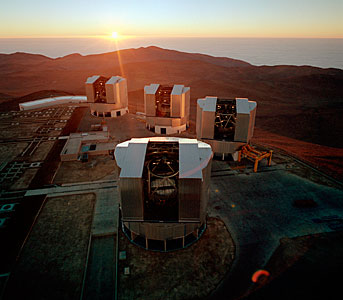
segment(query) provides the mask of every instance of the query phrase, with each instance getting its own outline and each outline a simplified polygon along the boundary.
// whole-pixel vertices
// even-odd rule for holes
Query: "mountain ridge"
[[[343,113],[343,76],[343,70],[331,68],[327,69],[309,66],[291,66],[287,65],[273,66],[255,66],[227,58],[218,58],[200,54],[195,54],[159,48],[154,46],[120,51],[121,65],[117,52],[111,52],[84,56],[77,54],[68,55],[62,58],[53,59],[38,55],[28,55],[19,53],[11,55],[0,55],[0,93],[17,98],[34,92],[48,90],[63,91],[70,94],[85,94],[84,85],[86,78],[95,74],[106,76],[121,75],[127,79],[130,104],[141,108],[143,103],[143,93],[141,92],[145,85],[152,83],[171,84],[183,84],[191,87],[191,103],[194,112],[191,117],[195,120],[195,113],[196,99],[210,95],[233,98],[238,97],[244,97],[257,101],[258,105],[256,124],[263,129],[286,136],[314,143],[335,147],[343,147],[343,141],[338,137],[343,136],[343,125],[340,118]]]

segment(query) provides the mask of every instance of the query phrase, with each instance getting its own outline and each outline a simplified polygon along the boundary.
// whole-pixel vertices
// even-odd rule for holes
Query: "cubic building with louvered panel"
[[[209,195],[212,152],[210,145],[195,139],[190,139],[171,137],[151,137],[149,138],[135,138],[117,145],[115,152],[116,163],[120,169],[119,183],[120,191],[120,205],[123,230],[131,241],[147,249],[167,251],[185,247],[198,239],[206,227],[206,212]]]
[[[238,149],[249,142],[253,135],[255,122],[257,103],[244,98],[229,99],[225,98],[211,97],[208,96],[205,98],[197,100],[197,108],[196,129],[197,139],[201,140],[211,145],[212,149],[214,153],[220,155],[224,158],[227,155],[233,155],[234,159],[236,159]]]
[[[176,134],[186,130],[189,125],[190,105],[190,88],[183,85],[177,85],[171,86],[156,84],[151,84],[144,87],[144,103],[146,119],[146,127],[153,132],[160,134]]]
[[[95,116],[102,117],[117,117],[126,114],[128,111],[128,100],[127,83],[125,78],[118,76],[107,77],[95,75],[88,78],[85,85],[87,100],[90,106],[91,114]]]

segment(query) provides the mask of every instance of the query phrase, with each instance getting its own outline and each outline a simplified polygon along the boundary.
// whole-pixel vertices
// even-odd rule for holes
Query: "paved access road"
[[[80,192],[84,192],[95,191],[108,188],[112,188],[117,185],[117,180],[105,180],[103,181],[83,182],[79,183],[59,185],[53,185],[49,187],[46,187],[38,189],[34,189],[26,191],[25,196],[32,196],[41,195],[45,194],[51,196],[56,196],[68,194],[75,194]]]
[[[218,216],[224,221],[236,244],[236,256],[233,267],[220,286],[209,298],[214,300],[225,299],[236,299],[247,291],[251,285],[251,276],[257,269],[262,269],[278,246],[280,238],[301,236],[316,233],[327,232],[343,228],[343,191],[341,190],[317,184],[281,169],[275,169],[269,172],[233,174],[221,177],[211,177],[211,195],[209,205],[209,215]],[[319,205],[314,208],[297,208],[292,205],[294,200],[303,200],[312,199]],[[330,219],[342,220],[341,226],[332,226]]]

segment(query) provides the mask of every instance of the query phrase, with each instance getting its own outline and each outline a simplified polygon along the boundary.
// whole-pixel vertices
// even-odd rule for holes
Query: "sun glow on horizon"
[[[136,37],[137,36],[127,35],[123,35],[117,32],[113,32],[103,35],[99,35],[96,37],[108,39],[114,41],[114,42],[118,42],[122,40],[131,39]]]

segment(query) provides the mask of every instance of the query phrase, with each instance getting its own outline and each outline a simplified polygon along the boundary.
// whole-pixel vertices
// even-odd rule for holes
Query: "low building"
[[[41,99],[36,100],[22,103],[19,104],[19,109],[22,111],[44,108],[53,106],[57,105],[68,104],[75,104],[86,103],[87,101],[87,97],[85,96],[59,96],[57,97],[53,97]]]
[[[229,154],[233,156],[236,161],[237,157],[237,150],[242,146],[248,143],[253,135],[257,103],[244,98],[228,99],[224,98],[212,97],[207,96],[206,98],[200,99],[197,100],[197,111],[196,128],[197,138],[211,145],[213,152],[224,157]]]
[[[190,105],[190,88],[183,85],[179,85],[169,86],[157,84],[151,84],[144,87],[144,101],[146,120],[146,128],[159,134],[175,134],[186,130],[189,125]]]
[[[86,93],[87,97],[87,102],[89,103],[91,112],[92,115],[100,117],[116,117],[124,115],[128,112],[128,99],[127,84],[126,79],[119,76],[112,76],[111,78],[95,75],[88,78],[85,84]]]
[[[117,145],[115,151],[115,158],[120,171],[119,181],[120,193],[120,203],[123,231],[132,242],[150,250],[168,251],[183,248],[197,240],[206,228],[206,215],[210,184],[212,152],[210,145],[194,139],[190,139],[171,137],[152,137],[150,138],[135,138]]]
[[[80,156],[85,155],[89,156],[96,155],[105,155],[110,153],[114,151],[115,147],[115,142],[109,142],[109,136],[107,131],[95,131],[97,132],[81,133],[71,133],[66,142],[60,154],[61,161],[73,161],[78,160]]]

